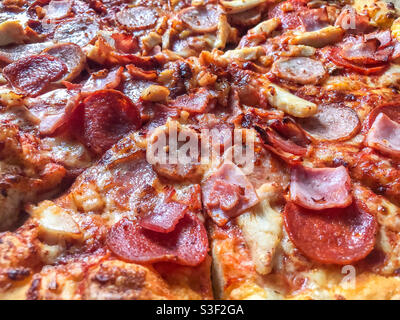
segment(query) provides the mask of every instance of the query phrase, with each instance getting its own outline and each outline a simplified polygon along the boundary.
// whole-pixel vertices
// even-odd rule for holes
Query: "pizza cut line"
[[[400,299],[400,12],[395,2],[376,0],[322,1],[290,0],[191,0],[175,1],[151,0],[2,0],[0,12],[0,299],[376,299]]]

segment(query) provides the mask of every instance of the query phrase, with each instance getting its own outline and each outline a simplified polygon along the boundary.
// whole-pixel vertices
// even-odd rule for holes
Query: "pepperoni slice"
[[[350,193],[351,183],[350,177],[345,167],[341,166],[337,168],[309,168],[298,165],[293,167],[291,174],[290,195],[291,200],[297,204],[308,209],[317,210],[339,207],[345,207],[351,204],[352,198]]]
[[[159,233],[141,228],[138,224],[125,218],[121,220],[113,226],[107,236],[107,244],[110,250],[116,255],[122,259],[132,262],[139,263],[172,262],[183,265],[190,266],[196,266],[203,262],[207,254],[208,248],[208,240],[205,228],[198,218],[191,214],[187,214],[179,222],[171,233]]]
[[[356,112],[352,109],[339,103],[320,105],[317,114],[311,117],[297,120],[304,130],[312,136],[315,139],[322,141],[342,141],[347,140],[355,136],[360,131],[360,121]]]
[[[37,96],[45,90],[50,83],[60,80],[67,71],[67,67],[61,60],[49,55],[34,55],[20,59],[15,62],[10,64],[3,69],[3,74],[11,86],[19,90],[25,94],[33,97]]]
[[[203,33],[209,32],[213,32],[217,30],[217,27],[219,15],[218,11],[216,7],[211,5],[204,7],[191,7],[184,9],[178,14],[181,20],[190,27],[193,31]]]
[[[338,208],[315,211],[301,207],[292,202],[287,203],[284,210],[284,220],[286,229],[291,240],[298,249],[307,257],[321,263],[346,265],[353,263],[366,257],[373,249],[376,241],[377,225],[376,219],[359,200],[355,200],[351,206],[344,208]]]
[[[59,59],[65,63],[68,69],[68,73],[64,76],[63,81],[70,81],[74,79],[81,73],[85,66],[86,56],[78,45],[71,43],[67,43],[63,44],[58,44],[46,49],[42,53],[50,55]]]
[[[323,65],[320,61],[305,57],[296,57],[292,58],[281,58],[274,62],[271,71],[278,77],[286,80],[295,82],[301,84],[318,84],[327,74],[325,69]]]
[[[384,113],[385,114],[393,121],[400,123],[400,104],[397,102],[391,102],[393,103],[389,103],[381,105],[377,107],[371,111],[366,119],[363,124],[363,131],[367,131],[370,129],[376,118],[380,113]]]
[[[141,123],[139,111],[136,106],[132,103],[130,99],[120,92],[115,90],[107,89],[93,92],[86,98],[76,111],[72,119],[75,132],[86,146],[92,150],[95,154],[102,154],[107,150],[115,143],[130,131],[138,129]]]
[[[152,8],[141,6],[136,7],[132,7],[124,9],[116,14],[116,20],[121,24],[131,30],[142,30],[147,29],[152,27],[156,24],[158,16],[157,12]]]

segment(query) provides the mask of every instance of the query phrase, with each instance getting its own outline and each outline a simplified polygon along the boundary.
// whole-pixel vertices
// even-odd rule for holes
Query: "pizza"
[[[0,299],[197,299],[400,299],[400,12],[395,1],[371,0],[336,1],[276,0],[2,0],[0,12]]]

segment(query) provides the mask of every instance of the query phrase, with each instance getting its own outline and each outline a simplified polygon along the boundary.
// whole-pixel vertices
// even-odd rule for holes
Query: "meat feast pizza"
[[[0,13],[0,299],[400,299],[400,9],[394,1],[372,0],[334,1],[285,0],[1,0]]]

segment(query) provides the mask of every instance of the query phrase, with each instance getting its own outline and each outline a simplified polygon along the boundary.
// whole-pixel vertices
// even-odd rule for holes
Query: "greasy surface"
[[[380,0],[361,0],[334,2],[297,0],[281,1],[162,1],[71,0],[61,1],[8,0],[0,3],[0,239],[0,299],[364,299],[400,299],[400,163],[392,149],[399,140],[395,129],[390,134],[389,152],[365,141],[376,118],[383,113],[398,124],[400,117],[400,21],[395,7]],[[329,202],[330,211],[293,208],[290,192],[294,166],[313,168],[343,168],[351,179],[342,189],[333,186],[332,193],[342,190],[342,204],[320,197],[315,202]],[[149,163],[146,155],[157,133],[182,134],[208,142],[215,152],[207,163],[194,156],[189,164]],[[237,160],[229,158],[229,145],[236,129],[243,129],[240,149],[247,150],[251,141],[246,134],[254,135],[253,169],[247,172]],[[354,286],[343,281],[347,271],[355,272]],[[313,195],[321,196],[321,184],[313,185]],[[203,129],[219,131],[213,135],[204,135]],[[229,159],[231,171],[220,170]],[[305,179],[302,192],[313,184]]]

